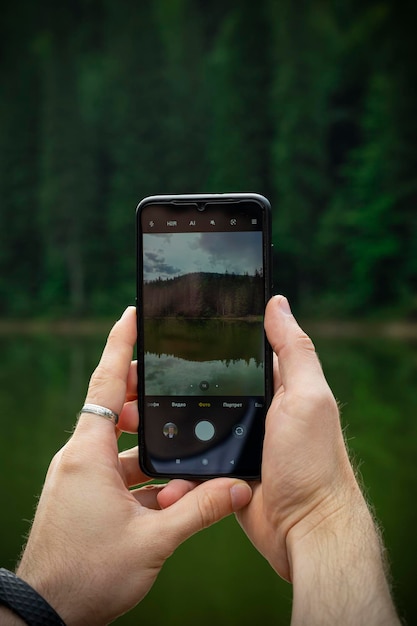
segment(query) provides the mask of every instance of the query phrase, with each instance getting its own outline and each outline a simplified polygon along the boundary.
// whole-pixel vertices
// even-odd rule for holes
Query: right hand
[[[249,505],[237,514],[239,522],[255,546],[265,557],[281,577],[292,581],[291,556],[288,550],[288,538],[291,533],[301,537],[345,506],[350,506],[352,498],[362,506],[366,507],[349,461],[340,424],[338,406],[325,378],[312,342],[298,325],[290,310],[287,300],[282,296],[276,296],[268,303],[265,316],[265,327],[268,339],[276,356],[274,366],[275,394],[267,416],[262,465],[262,482],[254,486],[252,499]]]

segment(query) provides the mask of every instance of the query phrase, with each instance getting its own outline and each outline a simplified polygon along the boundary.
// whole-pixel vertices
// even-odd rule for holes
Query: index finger
[[[118,414],[121,413],[126,397],[128,375],[131,367],[132,356],[137,334],[136,329],[136,312],[135,307],[129,306],[110,331],[108,338],[99,363],[91,377],[86,399],[86,403],[96,404],[105,407]],[[92,425],[93,428],[103,428],[103,424],[113,425],[108,420],[89,414],[81,414],[77,427],[77,430],[85,424]]]

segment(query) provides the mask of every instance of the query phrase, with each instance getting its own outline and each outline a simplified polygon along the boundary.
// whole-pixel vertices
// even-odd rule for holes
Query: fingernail
[[[250,502],[252,495],[252,489],[246,482],[240,482],[235,484],[231,487],[230,492],[231,498],[233,511],[237,511],[239,510]]]
[[[288,300],[283,296],[280,301],[279,304],[281,311],[286,315],[292,315],[292,313]]]
[[[129,305],[124,311],[119,319],[123,319],[132,309],[136,309],[135,308],[133,305]]]

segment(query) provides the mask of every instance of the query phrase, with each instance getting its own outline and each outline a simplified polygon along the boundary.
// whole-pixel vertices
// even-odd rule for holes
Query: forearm
[[[391,596],[385,568],[382,545],[372,517],[361,494],[356,494],[347,504],[307,532],[300,536],[299,529],[288,537],[289,552],[291,561],[293,588],[293,603],[292,626],[322,626],[338,624],[338,626],[392,626],[400,624]]]

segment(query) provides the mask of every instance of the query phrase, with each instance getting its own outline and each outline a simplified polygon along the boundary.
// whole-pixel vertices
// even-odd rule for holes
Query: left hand
[[[136,335],[135,308],[129,307],[111,331],[100,362],[91,379],[86,402],[102,405],[120,414],[118,428],[110,421],[96,415],[82,414],[72,437],[55,456],[51,463],[30,534],[17,574],[35,588],[55,609],[68,626],[107,624],[137,604],[150,589],[165,561],[182,542],[195,533],[248,504],[251,498],[251,489],[245,482],[229,478],[219,478],[199,484],[187,481],[173,480],[165,486],[150,485],[132,490],[128,488],[150,480],[139,469],[136,449],[118,454],[117,438],[122,430],[137,431],[136,364],[131,362]]]

